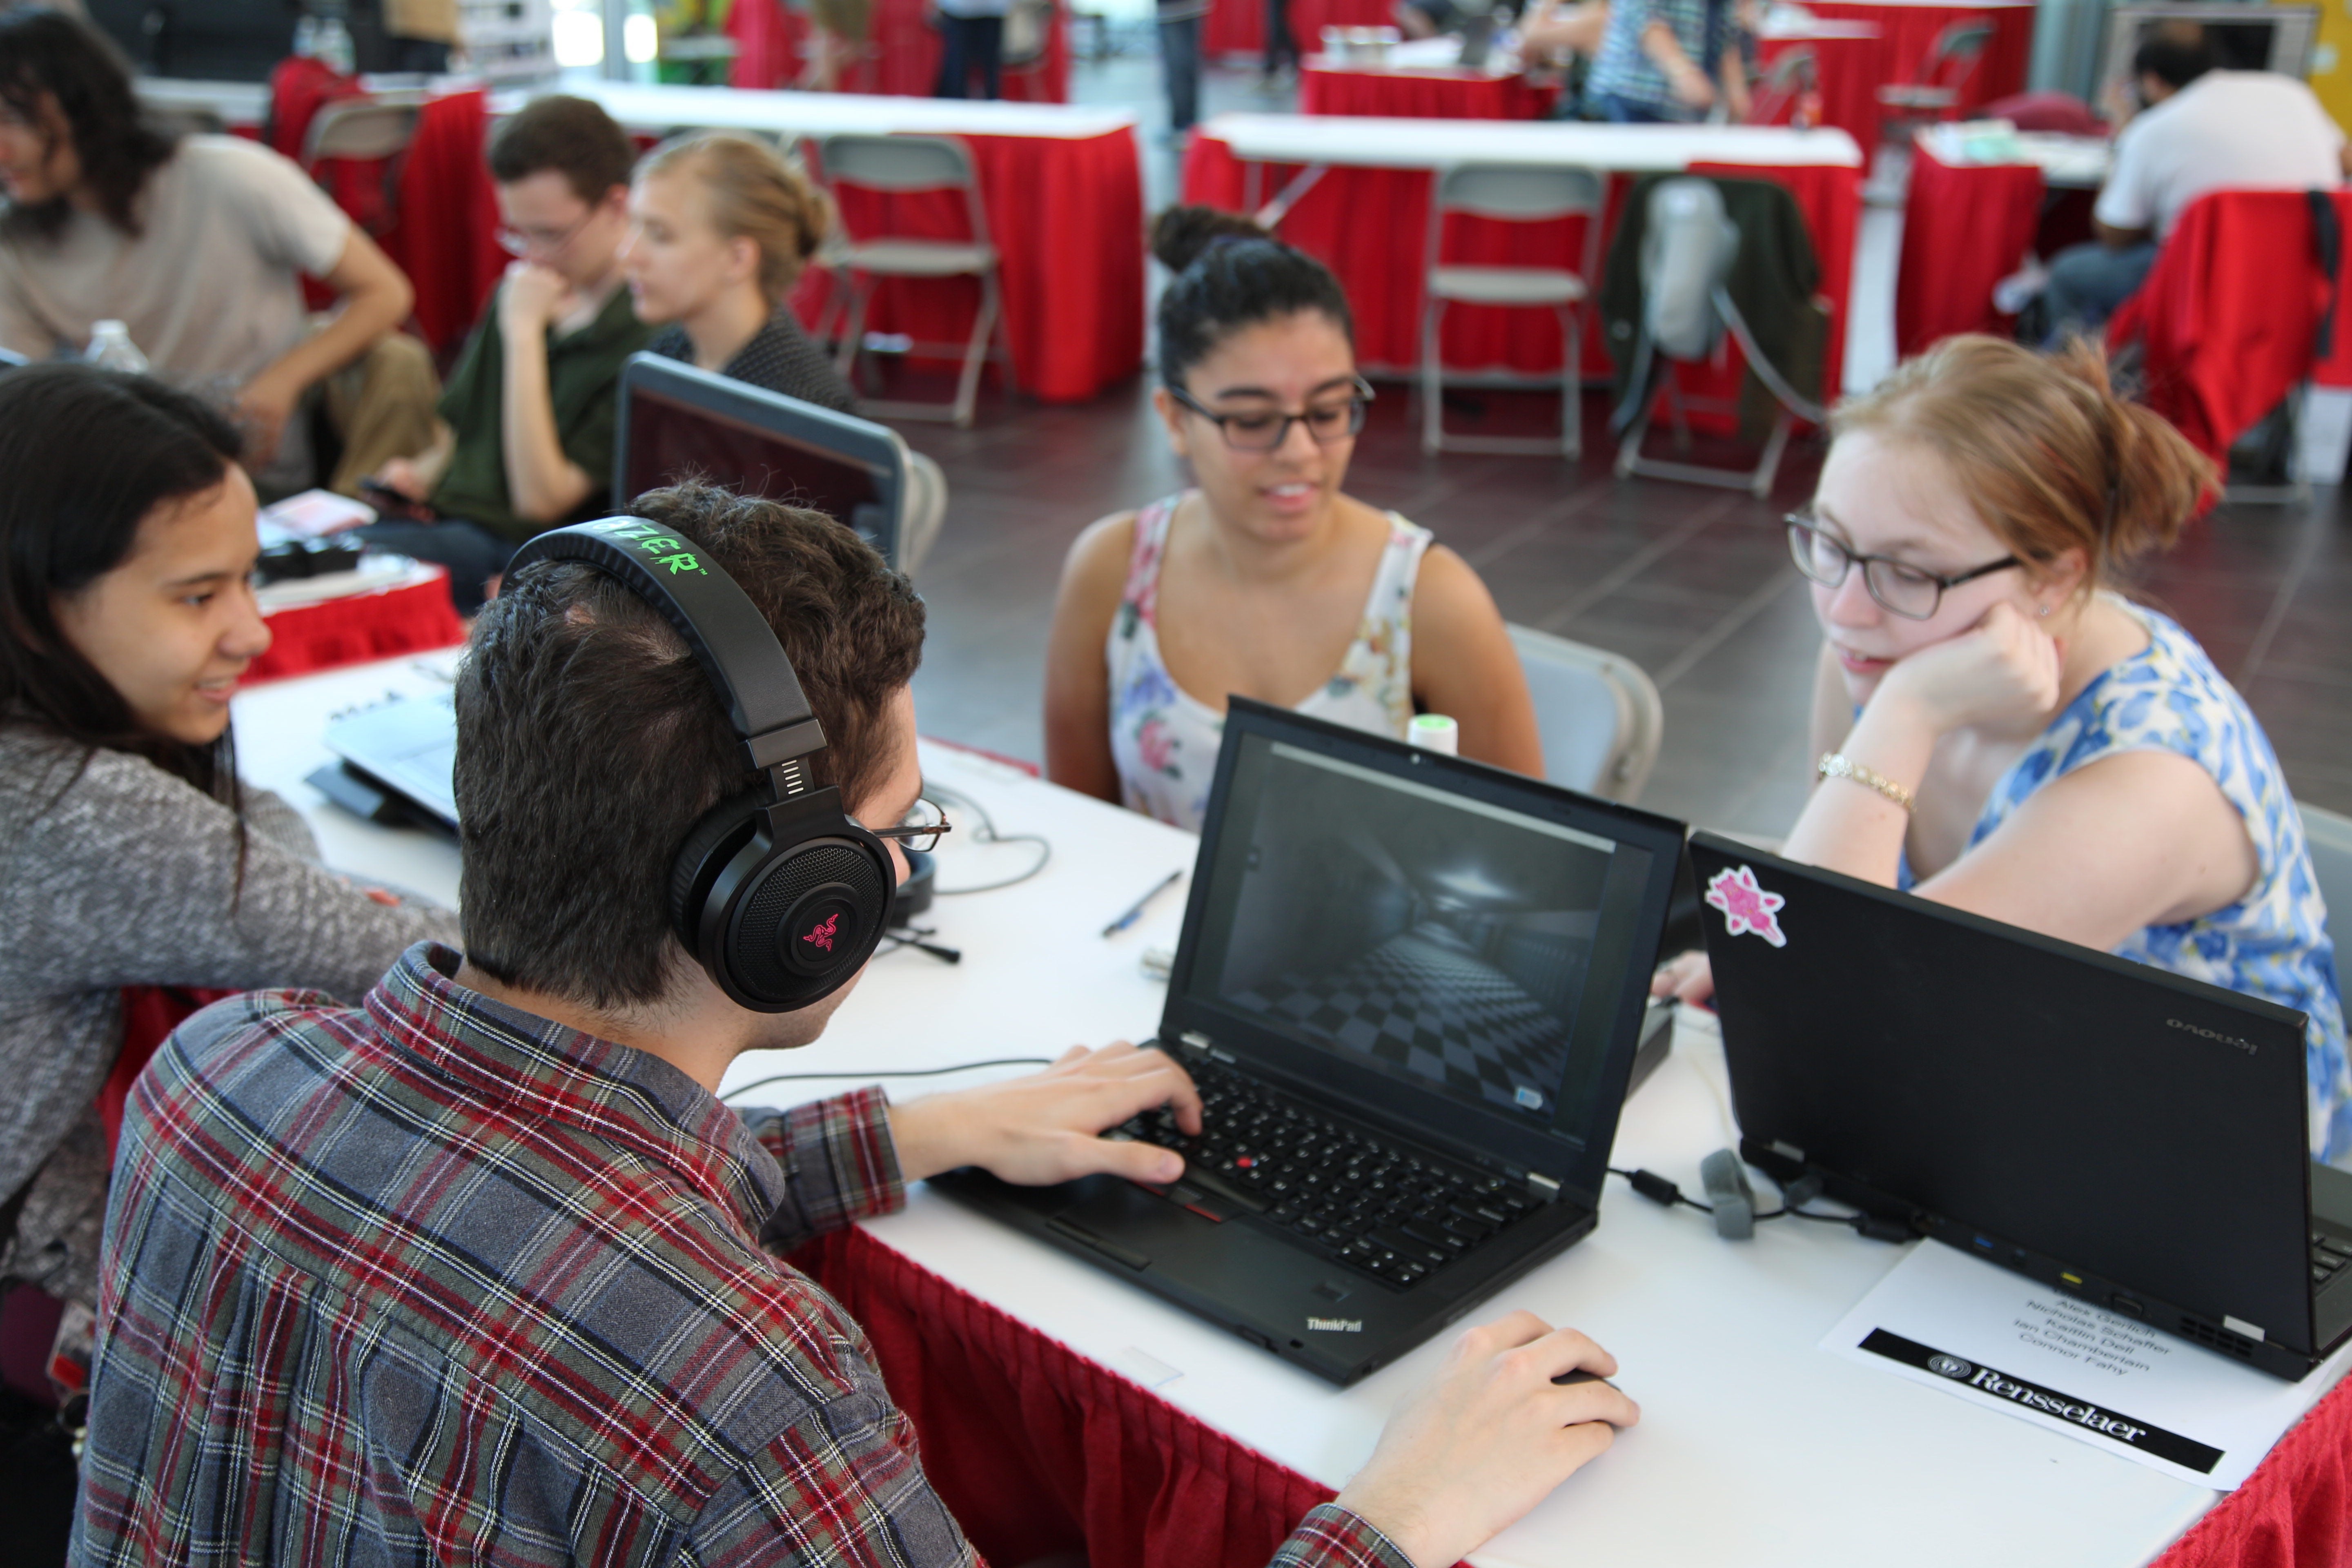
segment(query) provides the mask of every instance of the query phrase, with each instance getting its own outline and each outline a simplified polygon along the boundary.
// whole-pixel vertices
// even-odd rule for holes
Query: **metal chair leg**
[[[836,369],[845,383],[855,385],[854,375],[856,364],[862,347],[870,281],[853,274],[847,279],[850,299],[841,345],[836,354]]]
[[[952,423],[961,429],[972,424],[978,383],[989,353],[999,310],[998,285],[993,268],[981,276],[982,298],[961,369],[952,415]]]
[[[1561,455],[1572,462],[1581,458],[1580,378],[1580,313],[1574,304],[1561,309],[1564,358],[1561,379]]]
[[[1445,300],[1433,296],[1426,301],[1423,313],[1422,350],[1423,451],[1432,456],[1444,450],[1443,409],[1443,374],[1440,361],[1440,326]]]

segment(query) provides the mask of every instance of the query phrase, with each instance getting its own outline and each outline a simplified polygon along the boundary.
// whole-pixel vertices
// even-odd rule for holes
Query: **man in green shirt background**
[[[433,521],[389,519],[359,531],[372,544],[449,566],[452,595],[461,613],[472,615],[516,548],[533,534],[609,509],[620,369],[654,334],[636,319],[617,260],[628,226],[626,203],[635,149],[625,132],[596,104],[576,97],[540,97],[499,126],[488,156],[502,221],[501,242],[517,256],[464,348],[438,403],[435,440],[423,453],[386,463],[374,480],[438,515]]]

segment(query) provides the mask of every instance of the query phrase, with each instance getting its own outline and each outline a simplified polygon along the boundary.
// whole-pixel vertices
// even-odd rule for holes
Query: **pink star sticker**
[[[1783,897],[1762,889],[1751,868],[1745,865],[1717,872],[1709,881],[1703,901],[1723,912],[1729,935],[1755,933],[1775,948],[1785,946],[1786,939],[1774,913],[1787,902]]]

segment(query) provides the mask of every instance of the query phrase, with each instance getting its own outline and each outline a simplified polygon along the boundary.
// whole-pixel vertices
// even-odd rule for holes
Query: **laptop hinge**
[[[1529,1172],[1528,1178],[1528,1184],[1531,1193],[1538,1201],[1550,1202],[1557,1198],[1560,1190],[1560,1182],[1539,1173]]]

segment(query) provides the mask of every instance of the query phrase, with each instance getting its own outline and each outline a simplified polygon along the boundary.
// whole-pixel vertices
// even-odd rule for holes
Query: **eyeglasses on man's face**
[[[1887,556],[1858,553],[1823,529],[1817,519],[1794,512],[1785,518],[1790,552],[1800,571],[1811,580],[1831,589],[1841,585],[1853,566],[1863,567],[1864,586],[1871,598],[1890,614],[1923,622],[1935,616],[1946,590],[2024,563],[2013,554],[1956,575],[1938,574]]]
[[[588,214],[565,229],[552,231],[540,228],[522,228],[502,226],[497,230],[495,237],[501,247],[513,256],[525,258],[534,256],[551,256],[560,252],[581,234],[597,214],[593,206]]]
[[[894,826],[870,830],[878,837],[897,840],[903,849],[912,852],[927,852],[935,847],[940,837],[951,830],[951,826],[938,805],[927,799],[919,799],[901,823]]]
[[[1213,410],[1180,386],[1168,387],[1171,399],[1196,415],[1217,425],[1229,449],[1263,455],[1281,448],[1294,424],[1303,424],[1315,443],[1327,447],[1360,435],[1375,392],[1361,377],[1354,377],[1346,394],[1317,397],[1302,412],[1287,413],[1268,407],[1230,412]]]

